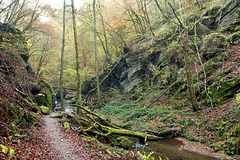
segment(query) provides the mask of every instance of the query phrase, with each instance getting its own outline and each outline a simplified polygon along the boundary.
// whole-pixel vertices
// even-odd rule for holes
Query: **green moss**
[[[41,81],[37,84],[39,85],[41,89],[40,93],[34,96],[34,102],[36,102],[39,106],[43,105],[47,107],[51,110],[52,110],[55,104],[55,100],[54,99],[51,85],[50,85],[44,81]]]
[[[217,105],[223,104],[227,102],[233,98],[235,96],[236,92],[237,91],[233,89],[240,85],[240,78],[235,78],[231,80],[224,80],[224,79],[219,82],[215,83],[217,85],[210,88],[210,95],[212,98],[213,103]]]
[[[49,108],[45,106],[42,106],[40,107],[41,113],[46,115],[50,114],[49,109]]]
[[[75,96],[74,99],[73,97],[70,101],[70,104],[75,104],[77,100]]]
[[[116,146],[127,149],[132,147],[134,144],[132,141],[125,137],[113,137],[112,139],[112,143]]]
[[[239,106],[240,109],[240,94],[239,92],[236,96],[236,102]]]
[[[55,116],[50,116],[53,118],[61,118],[65,115],[61,114],[59,114]]]
[[[230,25],[222,30],[222,32],[232,33],[235,32],[240,31],[240,27],[239,24],[240,26],[240,21],[236,21]]]
[[[37,94],[39,95],[35,95],[34,99],[34,103],[35,101],[39,106],[44,105],[45,99],[45,95],[43,94]]]
[[[203,55],[202,55],[205,60],[208,60],[212,58],[218,54],[218,53],[223,52],[229,49],[230,48],[229,43],[227,39],[228,37],[222,34],[218,33],[213,33],[204,37],[203,41],[203,45],[202,50]]]
[[[230,35],[228,39],[229,43],[236,45],[240,43],[240,31],[236,32],[234,32],[234,33]]]
[[[69,124],[66,120],[63,124],[64,129],[70,129],[70,122]]]
[[[67,118],[74,118],[76,116],[73,114],[69,113],[67,116]]]

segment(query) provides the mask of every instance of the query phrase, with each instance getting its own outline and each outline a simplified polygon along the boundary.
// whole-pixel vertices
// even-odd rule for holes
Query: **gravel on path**
[[[60,123],[59,123],[57,118],[52,118],[50,117],[59,114],[56,112],[54,112],[50,115],[45,116],[44,120],[45,122],[44,130],[43,130],[48,138],[50,145],[51,143],[52,148],[56,149],[56,151],[59,155],[61,158],[62,156],[61,160],[85,160],[82,158],[78,156],[80,155],[75,154],[74,144],[68,139],[65,136],[65,134],[61,129]]]

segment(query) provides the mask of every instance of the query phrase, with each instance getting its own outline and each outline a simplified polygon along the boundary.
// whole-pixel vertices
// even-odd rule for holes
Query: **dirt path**
[[[44,132],[47,134],[45,135],[49,141],[50,144],[56,151],[58,153],[61,160],[85,160],[75,153],[75,148],[73,143],[67,138],[66,137],[65,133],[61,130],[61,127],[58,121],[58,119],[54,118],[52,118],[50,117],[58,114],[57,112],[53,112],[51,115],[45,116],[44,121],[45,121]]]

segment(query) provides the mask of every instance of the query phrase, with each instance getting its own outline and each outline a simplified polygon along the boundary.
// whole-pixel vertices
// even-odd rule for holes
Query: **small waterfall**
[[[55,104],[58,104],[57,97],[57,93],[53,93],[53,95],[55,100]]]

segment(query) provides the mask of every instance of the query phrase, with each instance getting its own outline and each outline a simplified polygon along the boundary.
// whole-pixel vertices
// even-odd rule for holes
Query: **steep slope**
[[[164,23],[155,31],[159,36],[154,39],[148,38],[140,40],[137,45],[133,46],[128,53],[127,53],[109,69],[102,74],[100,78],[102,91],[106,91],[110,88],[114,88],[119,89],[122,93],[126,93],[132,91],[140,86],[143,89],[156,86],[164,88],[171,83],[177,80],[182,81],[175,87],[175,91],[185,87],[186,79],[179,79],[180,77],[184,77],[184,62],[182,45],[179,41],[179,36],[181,31],[176,24]],[[195,7],[187,16],[188,27],[191,28],[190,32],[189,43],[190,50],[189,52],[191,56],[194,75],[194,82],[201,86],[196,88],[199,95],[204,89],[204,80],[202,68],[197,53],[197,49],[200,54],[208,78],[218,76],[214,72],[221,69],[224,72],[221,68],[224,63],[232,57],[235,57],[235,69],[229,69],[228,74],[235,73],[239,66],[238,63],[237,53],[233,53],[233,47],[237,51],[238,45],[240,41],[239,36],[240,31],[239,26],[239,2],[236,0],[227,1],[225,5],[219,6],[207,6],[201,11]],[[94,77],[90,80],[83,83],[82,92],[85,95],[97,86]],[[238,76],[236,74],[235,84],[228,87],[234,88],[229,98],[233,97],[239,90]],[[208,79],[208,87],[214,82]],[[196,27],[196,32],[194,32],[194,27]]]
[[[189,51],[191,62],[191,70],[193,74],[193,82],[196,96],[202,110],[195,113],[191,112],[190,108],[189,96],[187,90],[187,81],[184,68],[185,64],[183,54],[183,45],[181,42],[181,31],[179,25],[165,21],[156,27],[155,35],[159,35],[153,39],[149,37],[139,40],[138,44],[134,45],[115,65],[101,76],[102,83],[101,87],[102,91],[109,91],[104,94],[104,98],[108,103],[104,107],[99,110],[100,113],[112,118],[124,127],[135,130],[142,131],[148,129],[156,131],[160,131],[174,127],[183,127],[184,129],[180,134],[188,139],[204,143],[218,151],[223,151],[228,154],[239,154],[240,148],[239,125],[240,125],[239,116],[240,115],[239,102],[235,97],[239,97],[240,87],[240,10],[240,2],[236,0],[230,0],[223,4],[212,4],[211,1],[206,1],[203,5],[203,11],[196,7],[186,9],[187,25],[189,35],[188,42]],[[84,83],[82,93],[86,94],[97,86],[93,77],[92,79]],[[166,89],[173,83],[175,84],[161,97],[152,105],[148,108],[147,106],[160,95]],[[174,18],[171,20],[177,22]]]
[[[38,115],[41,111],[37,103],[48,106],[51,109],[53,105],[52,92],[50,87],[43,81],[36,79],[31,67],[28,63],[29,54],[28,49],[28,45],[22,32],[6,24],[0,24],[0,145],[1,143],[0,152],[0,159],[7,159],[13,156],[13,151],[14,149],[16,157],[25,157],[27,159],[32,156],[45,158],[49,158],[52,156],[48,153],[48,149],[44,147],[41,149],[39,143],[43,143],[41,138],[34,135],[38,133],[31,130],[42,125],[41,124]],[[23,150],[31,145],[31,150]],[[45,155],[37,155],[40,150]],[[37,97],[38,97],[43,96],[40,102]],[[11,148],[12,150],[8,150],[7,148]]]

